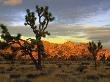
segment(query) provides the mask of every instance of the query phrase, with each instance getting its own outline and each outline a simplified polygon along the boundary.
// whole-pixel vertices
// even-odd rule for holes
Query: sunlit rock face
[[[83,57],[84,56],[91,56],[90,52],[88,50],[88,44],[86,43],[77,43],[69,41],[64,43],[63,44],[51,43],[47,41],[43,41],[44,46],[45,50],[46,55],[47,53],[47,58],[59,57],[63,57],[65,59],[70,57],[71,56],[79,56]],[[107,49],[104,48],[100,50],[97,55],[97,59],[99,60],[101,56],[105,55],[106,58],[110,56],[110,51]],[[12,54],[14,53],[12,52],[10,46],[9,48],[2,50],[0,50],[0,53],[7,54],[7,53]],[[16,53],[18,58],[19,57],[20,57],[22,53],[21,51],[20,53],[19,49]],[[32,55],[36,58],[37,58],[37,54],[34,50],[32,53]],[[22,58],[31,59],[28,54],[26,57],[22,56]],[[15,47],[21,47],[19,45],[15,43],[15,44],[12,45]],[[21,41],[21,44],[23,44],[25,43]]]

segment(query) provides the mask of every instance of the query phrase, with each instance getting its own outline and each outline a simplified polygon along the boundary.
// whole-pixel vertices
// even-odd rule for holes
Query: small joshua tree
[[[49,35],[51,34],[47,31],[46,30],[49,23],[50,21],[51,23],[54,19],[54,18],[51,13],[50,13],[48,9],[49,9],[48,6],[43,7],[41,6],[42,7],[36,6],[36,10],[37,16],[36,18],[35,12],[31,12],[30,9],[28,9],[26,10],[27,14],[25,17],[25,23],[23,24],[28,25],[29,25],[33,31],[35,35],[37,47],[38,55],[38,68],[42,69],[41,68],[41,61],[42,57],[44,54],[44,48],[43,44],[41,40],[41,37],[46,37],[44,36]],[[36,19],[38,19],[38,23],[36,26]]]
[[[2,24],[0,24],[0,27],[2,31],[1,32],[1,38],[5,41],[1,42],[0,43],[0,50],[1,50],[11,47],[11,49],[13,53],[11,54],[1,54],[2,57],[7,60],[13,60],[16,56],[15,52],[17,52],[18,48],[13,47],[11,44],[12,41],[16,41],[20,40],[21,36],[20,32],[19,34],[18,32],[17,36],[12,36],[9,32],[7,28],[8,27]],[[13,42],[13,44],[14,44],[14,43]]]
[[[97,66],[97,54],[100,49],[102,49],[102,47],[103,47],[101,42],[99,40],[97,44],[93,41],[91,42],[89,42],[89,44],[88,49],[93,56],[95,64],[95,69]]]

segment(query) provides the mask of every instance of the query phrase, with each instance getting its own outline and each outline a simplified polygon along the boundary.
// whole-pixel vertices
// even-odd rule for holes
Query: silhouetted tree
[[[7,28],[8,27],[2,24],[0,24],[0,26],[2,30],[1,34],[1,38],[8,43],[9,42],[13,40],[20,40],[21,36],[20,32],[19,34],[18,32],[17,36],[12,36],[9,32]]]
[[[36,41],[34,39],[28,38],[30,39],[24,40],[20,39],[20,41],[11,41],[11,44],[14,44],[15,43],[19,45],[21,47],[15,47],[11,46],[12,51],[16,53],[17,49],[18,50],[22,52],[21,57],[24,56],[25,56],[29,55],[33,62],[36,68],[38,67],[36,60],[32,55],[32,51],[36,51],[37,53],[36,48],[37,50],[36,45]],[[24,43],[19,42],[22,41]]]
[[[13,53],[11,54],[6,55],[8,54],[1,54],[1,56],[5,59],[9,60],[13,60],[16,56],[15,52],[19,49],[14,47],[10,44],[13,44],[15,43],[12,41],[16,41],[20,40],[21,36],[20,32],[19,34],[18,32],[17,36],[12,36],[9,32],[6,26],[2,24],[0,24],[0,27],[2,31],[1,32],[1,38],[5,41],[0,42],[0,50],[1,50],[11,47],[11,49]],[[13,42],[13,43],[12,43],[12,42]]]
[[[33,31],[35,35],[36,39],[37,48],[39,49],[37,49],[38,53],[38,68],[41,69],[41,59],[44,54],[44,48],[43,44],[41,40],[41,37],[46,37],[44,36],[49,35],[51,34],[47,31],[46,30],[47,27],[50,21],[51,23],[54,19],[54,18],[50,12],[47,10],[49,9],[48,6],[43,7],[41,6],[42,7],[36,6],[36,9],[37,17],[35,16],[35,12],[31,12],[30,9],[28,9],[26,10],[27,14],[25,17],[25,23],[23,24],[28,25],[29,25]],[[36,19],[38,19],[38,23],[36,26]]]
[[[92,42],[89,42],[89,44],[88,49],[93,56],[95,63],[95,69],[97,66],[97,62],[96,64],[97,60],[97,54],[100,49],[102,49],[102,47],[103,47],[101,42],[99,40],[96,44],[93,40]]]

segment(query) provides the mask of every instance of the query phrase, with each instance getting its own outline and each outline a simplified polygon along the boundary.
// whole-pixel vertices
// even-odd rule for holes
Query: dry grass
[[[11,82],[11,79],[9,78],[5,75],[0,75],[0,82]]]
[[[87,65],[80,65],[80,63],[76,63],[72,62],[74,63],[70,64],[69,65],[64,63],[60,64],[61,66],[60,68],[58,64],[45,64],[45,65],[42,71],[39,71],[35,69],[34,65],[25,65],[17,64],[13,66],[8,64],[0,64],[0,82],[109,82],[110,80],[110,66],[106,65],[102,65],[97,68],[97,70],[95,70],[93,66],[89,64]],[[83,69],[83,71],[79,71],[81,70]]]

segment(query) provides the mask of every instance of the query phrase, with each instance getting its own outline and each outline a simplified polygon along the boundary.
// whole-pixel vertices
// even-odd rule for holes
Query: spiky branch
[[[1,30],[2,28],[1,37],[4,41],[9,42],[13,40],[19,40],[21,38],[21,34],[19,32],[16,36],[12,36],[9,32],[7,28],[8,27],[2,24],[0,24]]]

